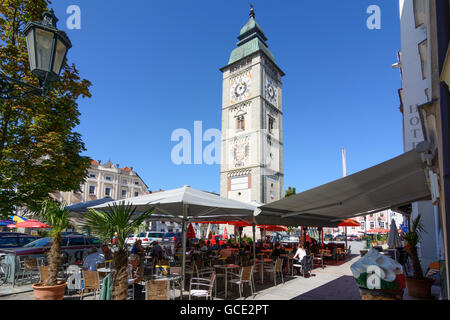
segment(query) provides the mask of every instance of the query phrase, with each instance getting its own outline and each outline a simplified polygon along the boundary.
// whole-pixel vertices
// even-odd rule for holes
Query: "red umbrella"
[[[347,249],[347,226],[354,227],[360,226],[360,223],[355,220],[351,219],[345,219],[343,222],[338,224],[340,226],[345,227],[345,246]]]
[[[16,225],[14,224],[10,224],[5,227],[9,228],[16,228]]]
[[[17,228],[51,228],[51,226],[33,219],[30,219],[25,221],[17,223],[15,226]]]
[[[186,236],[187,239],[192,239],[196,237],[192,224],[191,222],[188,227],[187,233]]]
[[[360,223],[353,219],[345,219],[345,220],[337,225],[344,227],[350,226],[348,227],[355,227],[360,226]]]
[[[224,232],[223,238],[225,239],[228,239],[229,238],[226,226],[225,225]]]

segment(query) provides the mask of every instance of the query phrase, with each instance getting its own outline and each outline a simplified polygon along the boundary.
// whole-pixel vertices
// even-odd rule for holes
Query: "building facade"
[[[100,161],[92,160],[85,182],[81,185],[80,192],[56,192],[51,194],[53,198],[59,201],[64,202],[68,205],[110,197],[115,200],[117,200],[139,196],[147,193],[148,187],[145,183],[133,168],[126,167],[120,168],[118,164],[116,165],[109,161],[102,165]]]
[[[399,92],[403,120],[405,151],[418,147],[425,155],[427,181],[432,194],[432,200],[412,204],[411,213],[412,220],[421,213],[426,232],[422,235],[419,251],[423,269],[427,269],[429,263],[439,261],[441,265],[441,271],[442,297],[448,297],[449,290],[448,281],[449,237],[448,233],[449,221],[447,214],[449,207],[449,169],[450,165],[449,112],[449,85],[448,80],[445,76],[445,66],[448,61],[449,31],[449,0],[400,0],[401,48],[399,55],[399,62],[394,65],[401,69],[402,87]]]
[[[282,83],[283,71],[276,65],[275,60],[266,43],[267,39],[261,27],[256,23],[253,8],[251,9],[249,22],[241,29],[237,46],[232,52],[228,64],[220,69],[223,73],[222,128],[222,144],[220,182],[220,195],[227,198],[248,202],[266,203],[277,200],[283,197],[283,148],[282,125]]]

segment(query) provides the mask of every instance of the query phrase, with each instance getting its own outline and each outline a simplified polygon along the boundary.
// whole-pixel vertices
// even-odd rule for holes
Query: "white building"
[[[116,200],[139,196],[147,193],[148,187],[138,174],[133,168],[126,167],[120,168],[118,164],[116,166],[110,161],[102,165],[100,161],[92,160],[86,180],[80,187],[80,192],[56,192],[50,195],[54,198],[69,205],[109,197]]]
[[[401,50],[398,54],[399,61],[392,67],[399,67],[401,72],[401,81],[402,87],[399,92],[403,117],[404,148],[405,152],[412,150],[421,142],[425,140],[423,131],[424,127],[419,112],[420,106],[425,104],[432,100],[432,76],[430,37],[430,2],[425,0],[399,0],[401,33]],[[439,255],[441,243],[437,237],[439,232],[437,228],[439,211],[437,206],[430,201],[420,201],[412,204],[412,210],[411,219],[415,219],[418,214],[422,214],[422,221],[427,232],[423,234],[420,242],[419,253],[423,269],[427,270],[428,265],[432,262],[440,260]]]

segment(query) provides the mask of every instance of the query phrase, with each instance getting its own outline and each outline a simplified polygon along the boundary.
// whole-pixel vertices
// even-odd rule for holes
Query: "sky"
[[[172,132],[180,127],[194,133],[194,121],[202,121],[203,130],[221,127],[222,74],[219,68],[226,66],[231,52],[237,46],[239,31],[249,20],[249,1],[235,0],[180,0],[164,1],[142,0],[57,0],[51,5],[59,19],[58,28],[66,32],[74,45],[68,54],[69,63],[75,63],[82,77],[92,81],[92,98],[79,100],[80,124],[76,129],[83,137],[87,151],[82,154],[92,158],[134,168],[152,191],[176,188],[186,185],[203,190],[220,192],[220,164],[173,164],[170,153],[177,143],[171,141]],[[403,153],[402,119],[397,91],[401,85],[399,69],[391,69],[400,48],[399,2],[391,0],[324,0],[320,1],[292,0],[273,1],[253,0],[257,21],[268,39],[269,50],[274,54],[277,65],[286,73],[283,83],[284,188],[293,187],[300,192],[342,177],[341,149],[346,148],[348,174],[358,172]],[[372,4],[381,8],[381,29],[368,29],[365,22],[371,15],[365,11]],[[81,29],[69,29],[66,21],[72,15],[66,11],[72,4],[80,7]]]

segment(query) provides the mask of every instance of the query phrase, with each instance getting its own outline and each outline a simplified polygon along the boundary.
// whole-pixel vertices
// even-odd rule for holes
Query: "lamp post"
[[[67,52],[72,46],[70,41],[65,32],[61,31],[56,28],[57,19],[52,9],[43,13],[43,20],[36,22],[29,22],[25,27],[23,31],[26,39],[30,70],[39,79],[39,87],[34,86],[16,79],[7,76],[0,72],[0,100],[7,100],[20,98],[32,94],[41,96],[45,96],[48,92],[50,83],[58,80]],[[14,92],[17,85],[29,90],[15,95]]]

